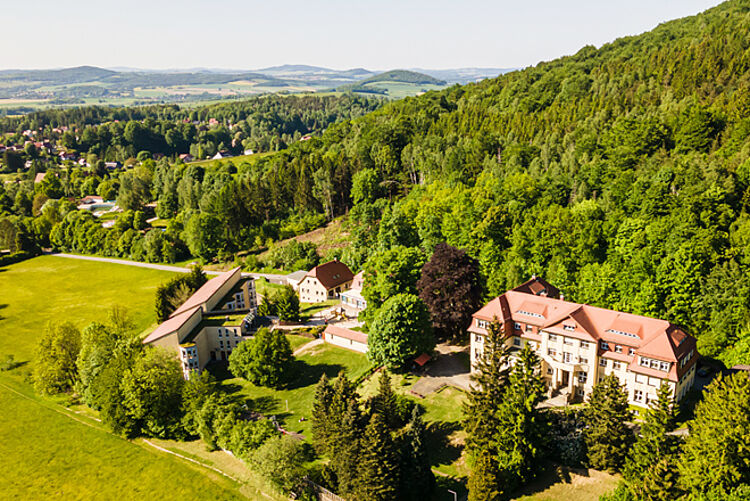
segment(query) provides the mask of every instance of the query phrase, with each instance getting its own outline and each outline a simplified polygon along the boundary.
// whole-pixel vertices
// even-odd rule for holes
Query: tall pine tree
[[[411,419],[401,437],[400,488],[401,499],[408,501],[419,501],[423,499],[431,499],[435,486],[435,478],[425,448],[425,425],[418,406],[413,407]]]
[[[657,391],[657,399],[652,404],[650,409],[646,411],[640,435],[627,457],[623,470],[623,476],[630,492],[638,499],[651,499],[655,500],[676,498],[679,492],[677,488],[676,466],[677,438],[667,434],[674,428],[674,410],[671,389],[668,385],[663,384]]]
[[[390,431],[381,415],[374,413],[371,418],[365,431],[359,465],[359,473],[353,498],[359,501],[391,501],[398,498],[399,472],[397,451]]]
[[[324,373],[316,386],[312,414],[312,434],[313,444],[316,450],[319,454],[323,454],[327,451],[327,446],[331,432],[331,421],[329,412],[334,391],[326,375]]]
[[[497,414],[499,425],[494,440],[496,445],[502,481],[499,487],[505,495],[509,494],[520,485],[534,477],[545,433],[544,421],[536,407],[543,397],[545,386],[541,376],[539,358],[527,343],[519,353],[509,377],[509,383],[499,404]]]
[[[583,432],[588,451],[588,461],[592,468],[614,472],[619,471],[623,464],[631,441],[631,433],[626,423],[631,417],[626,394],[620,385],[618,377],[611,373],[594,387],[585,412],[588,425]]]

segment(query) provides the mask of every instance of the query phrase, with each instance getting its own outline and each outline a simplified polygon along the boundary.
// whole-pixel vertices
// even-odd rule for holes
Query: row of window
[[[601,340],[600,343],[600,348],[605,351],[609,351],[610,347],[609,342]],[[616,353],[623,353],[624,347],[618,344],[614,344],[612,350]],[[626,347],[628,351],[628,356],[635,356],[635,348],[631,347]]]
[[[639,360],[639,364],[640,366],[658,370],[668,372],[670,369],[671,364],[669,362],[657,360],[641,356]]]
[[[590,347],[591,343],[587,341],[581,340],[576,340],[572,338],[566,336],[562,336],[563,344],[571,346],[576,345],[576,341],[580,347],[584,349],[588,349]],[[548,336],[548,343],[558,343],[558,335],[549,333]]]
[[[623,366],[623,363],[619,361],[612,361],[612,368],[615,370],[621,370]],[[602,367],[606,368],[608,365],[608,360],[604,358],[600,358],[599,361],[599,365]]]
[[[689,361],[692,357],[694,353],[694,350],[692,350],[684,356],[680,361],[680,367],[684,367]]]
[[[232,329],[222,328],[218,328],[218,336],[219,338],[226,337],[228,338],[233,336],[231,335],[233,334],[235,338],[239,337],[238,333]]]
[[[589,362],[588,358],[583,356],[575,356],[568,352],[562,352],[562,359],[564,363],[573,363],[588,364]],[[548,348],[547,354],[552,357],[557,357],[557,350],[553,348]]]

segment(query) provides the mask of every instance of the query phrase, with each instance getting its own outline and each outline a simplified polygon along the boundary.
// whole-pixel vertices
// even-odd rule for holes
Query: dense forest
[[[0,118],[0,133],[11,134],[3,141],[7,145],[24,145],[23,131],[41,131],[33,139],[51,139],[64,149],[75,152],[85,157],[92,154],[101,160],[122,162],[141,153],[168,155],[190,153],[196,158],[203,159],[225,149],[237,154],[247,149],[264,152],[282,149],[306,134],[323,131],[334,122],[355,118],[377,108],[383,101],[351,95],[327,96],[306,95],[302,96],[269,96],[192,108],[181,108],[176,105],[166,105],[120,108],[98,106],[40,111],[17,117]]]
[[[750,278],[750,213],[750,1],[731,1],[696,16],[666,23],[643,35],[619,39],[598,49],[584,46],[578,53],[493,79],[389,103],[366,115],[330,125],[323,134],[237,168],[225,165],[215,168],[149,163],[98,184],[115,188],[119,204],[134,211],[150,200],[158,200],[158,216],[172,219],[167,234],[181,235],[192,254],[208,259],[251,248],[279,236],[280,222],[345,216],[351,242],[339,257],[356,269],[374,255],[398,245],[415,248],[428,255],[440,241],[458,247],[479,261],[485,297],[495,295],[537,273],[561,288],[569,299],[667,319],[683,325],[698,337],[701,352],[730,364],[750,361]],[[54,113],[105,113],[83,110],[33,114],[3,126],[17,129],[61,123]],[[163,106],[164,124],[177,129],[176,118],[197,119],[198,110],[182,111]],[[7,187],[0,210],[18,211],[18,195]],[[226,106],[226,120],[244,120],[233,105],[218,105],[212,117]],[[107,110],[109,120],[138,110]],[[361,111],[373,103],[348,97]],[[53,225],[64,225],[79,216],[68,215]],[[32,200],[27,196],[28,215],[33,214]]]

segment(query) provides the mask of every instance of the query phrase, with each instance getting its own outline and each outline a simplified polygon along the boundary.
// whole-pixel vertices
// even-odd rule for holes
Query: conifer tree
[[[545,432],[544,421],[536,407],[542,398],[545,386],[541,377],[539,359],[530,345],[526,344],[520,352],[509,377],[509,383],[499,404],[497,412],[499,424],[494,440],[497,449],[499,465],[503,481],[499,487],[506,496],[521,484],[535,477],[535,470]]]
[[[509,348],[505,345],[501,325],[494,320],[488,328],[488,334],[484,340],[484,350],[476,362],[476,373],[472,375],[472,388],[468,395],[464,408],[463,426],[467,433],[466,448],[474,463],[469,480],[469,501],[481,501],[495,499],[499,483],[500,473],[497,457],[497,450],[494,439],[497,434],[499,423],[496,410],[508,383],[509,363]]]
[[[333,389],[325,373],[324,373],[316,386],[313,406],[312,411],[312,434],[313,444],[316,450],[320,454],[324,454],[329,440],[331,422],[329,412],[333,395]]]
[[[335,434],[330,437],[329,447],[330,465],[336,475],[339,492],[346,497],[357,497],[350,495],[356,492],[361,467],[362,443],[367,437],[363,424],[363,417],[358,402],[355,397],[347,402],[347,408],[344,412]]]
[[[631,417],[628,405],[627,396],[620,385],[618,377],[611,373],[594,387],[585,412],[588,424],[583,433],[588,450],[588,460],[591,467],[612,472],[619,471],[624,462],[630,442],[630,431],[626,423]]]
[[[362,448],[356,492],[353,497],[359,501],[391,501],[398,498],[399,473],[397,453],[393,439],[383,417],[376,413],[371,418],[365,431]]]
[[[471,377],[473,385],[471,390],[468,394],[464,409],[463,426],[467,433],[466,445],[469,451],[481,449],[488,446],[497,429],[498,424],[495,414],[496,405],[500,402],[504,391],[508,383],[510,348],[505,344],[502,328],[498,322],[494,321],[490,324],[487,335],[484,340],[484,350],[475,363],[476,371]]]
[[[739,487],[750,483],[750,423],[750,376],[745,372],[739,372],[727,377],[719,377],[708,386],[703,401],[698,403],[695,409],[695,418],[690,425],[690,433],[686,438],[679,466],[681,486],[696,498],[703,494],[710,492],[717,494],[716,499],[727,496]]]
[[[628,455],[623,470],[623,476],[631,493],[638,499],[674,499],[678,493],[676,485],[676,458],[675,454],[678,446],[676,437],[666,435],[674,428],[674,409],[671,388],[663,383],[657,391],[657,398],[645,414],[640,436]]]
[[[378,392],[372,399],[370,407],[372,412],[380,414],[390,429],[393,430],[399,427],[403,424],[399,415],[396,396],[391,385],[391,378],[387,370],[383,369],[380,374]]]
[[[415,406],[409,423],[402,438],[402,447],[400,467],[400,498],[406,501],[418,501],[424,499],[431,499],[435,486],[435,478],[425,448],[425,425],[419,407]]]

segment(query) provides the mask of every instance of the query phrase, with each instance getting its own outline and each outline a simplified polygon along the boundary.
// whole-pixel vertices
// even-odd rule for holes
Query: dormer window
[[[489,324],[490,323],[485,320],[477,319],[477,327],[486,329],[487,327],[488,329]]]
[[[514,323],[514,328],[517,330],[521,330],[521,324],[517,322]]]
[[[564,323],[563,328],[566,331],[575,331],[575,325],[565,324]]]
[[[608,342],[604,341],[600,341],[600,348],[603,350],[609,350],[609,347]]]

